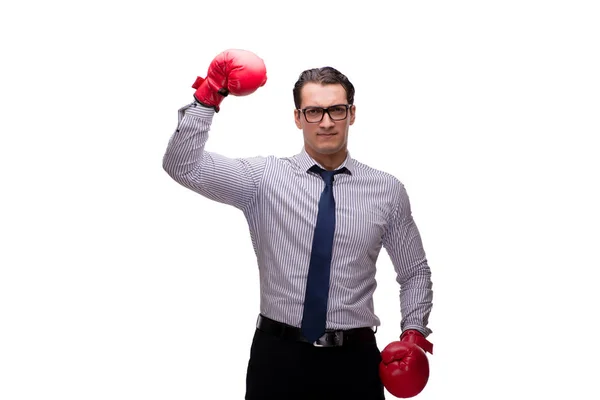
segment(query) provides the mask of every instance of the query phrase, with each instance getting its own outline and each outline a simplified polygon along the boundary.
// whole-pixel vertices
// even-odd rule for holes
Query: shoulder
[[[394,191],[398,194],[405,191],[403,182],[396,176],[391,173],[368,165],[355,159],[352,159],[352,175],[358,179],[368,181],[374,184],[382,185],[388,189]]]
[[[238,158],[238,160],[258,170],[262,171],[262,174],[272,178],[276,176],[285,176],[292,172],[295,168],[293,157],[281,157],[274,155],[255,155],[257,156]]]
[[[269,157],[269,163],[274,167],[283,170],[306,171],[309,169],[312,164],[309,160],[306,159],[306,156],[301,153],[287,156],[273,156]]]

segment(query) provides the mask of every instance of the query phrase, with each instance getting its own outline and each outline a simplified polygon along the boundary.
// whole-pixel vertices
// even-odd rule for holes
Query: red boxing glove
[[[433,345],[419,332],[415,330],[407,330],[401,336],[400,341],[395,341],[386,346],[382,352],[382,360],[379,366],[379,371],[381,380],[386,389],[394,396],[400,398],[405,398],[414,397],[422,391],[428,381],[429,373],[429,366],[427,357],[425,352],[433,353]]]
[[[206,78],[198,77],[192,87],[197,90],[194,95],[195,99],[200,103],[208,107],[213,107],[217,113],[221,102],[229,93],[236,96],[243,96],[251,94],[266,83],[267,78],[265,65],[262,59],[255,54],[249,51],[236,49],[231,49],[223,52],[216,56],[209,66]]]

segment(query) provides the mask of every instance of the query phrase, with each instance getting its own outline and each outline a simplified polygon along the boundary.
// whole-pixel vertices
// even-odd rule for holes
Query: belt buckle
[[[322,336],[316,339],[312,344],[315,347],[330,347],[330,346],[327,340],[328,334],[326,331]]]
[[[315,347],[338,347],[343,345],[344,339],[344,331],[335,331],[333,332],[327,332],[321,337],[311,344]],[[330,333],[334,334],[332,343],[328,339]],[[325,344],[319,343],[322,338]]]

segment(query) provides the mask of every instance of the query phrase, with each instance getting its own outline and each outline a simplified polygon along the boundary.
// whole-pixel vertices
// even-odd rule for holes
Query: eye
[[[321,114],[322,110],[318,108],[307,108],[305,111],[306,114],[310,116],[316,116]]]

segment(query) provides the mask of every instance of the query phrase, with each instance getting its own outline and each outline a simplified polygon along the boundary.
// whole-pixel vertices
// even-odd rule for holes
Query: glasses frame
[[[320,107],[307,107],[303,109],[296,109],[303,114],[306,122],[309,123],[320,123],[323,119],[326,112],[332,121],[341,121],[345,120],[348,116],[348,110],[353,106],[350,104],[336,104],[330,106],[326,108]],[[338,107],[345,107],[346,111],[344,118],[338,119],[334,119],[329,112],[329,108],[335,108]],[[306,114],[306,110],[313,110],[315,109],[322,110],[321,118],[317,121],[308,121]]]

